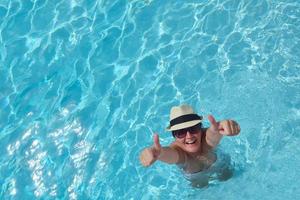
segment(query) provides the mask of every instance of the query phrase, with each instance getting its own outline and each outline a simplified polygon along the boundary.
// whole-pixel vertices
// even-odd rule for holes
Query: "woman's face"
[[[195,153],[199,151],[200,151],[201,145],[201,125],[198,124],[194,126],[184,129],[173,131],[173,135],[180,146],[184,151],[191,153]]]

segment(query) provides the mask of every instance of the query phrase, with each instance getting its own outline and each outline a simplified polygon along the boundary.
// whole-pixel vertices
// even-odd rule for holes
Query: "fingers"
[[[232,126],[233,134],[235,135],[240,132],[238,130],[239,127],[237,123],[233,121]]]
[[[236,135],[240,133],[240,127],[238,123],[234,121],[235,125],[235,134],[236,132],[235,136]]]
[[[159,138],[158,134],[154,134],[153,139],[154,141],[154,145],[153,145],[156,150],[160,150],[161,148],[160,141],[159,143]]]
[[[240,128],[237,122],[236,122],[232,120],[230,120],[231,130],[232,130],[231,135],[235,135],[239,134],[240,130]]]
[[[219,129],[222,128],[224,129],[224,131],[220,131],[220,133],[224,135],[233,136],[239,134],[240,130],[240,128],[238,124],[238,123],[233,120],[225,120],[221,122],[220,125]]]
[[[153,164],[158,158],[161,152],[161,146],[159,141],[159,137],[158,134],[154,134],[153,139],[153,146],[147,148],[142,151],[140,155],[140,161],[143,166],[147,167]]]
[[[153,154],[150,148],[145,148],[147,149],[144,149],[140,155],[140,161],[143,166],[147,167],[154,163],[154,161],[157,159],[155,159]]]
[[[230,120],[223,120],[225,121],[221,121],[218,128],[220,130],[219,133],[223,135],[229,135],[232,131],[229,121]]]

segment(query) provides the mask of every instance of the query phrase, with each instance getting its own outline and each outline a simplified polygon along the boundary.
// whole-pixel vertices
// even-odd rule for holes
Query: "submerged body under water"
[[[229,179],[233,176],[234,171],[234,167],[232,166],[230,157],[229,155],[224,153],[220,150],[218,150],[214,152],[216,158],[215,162],[205,169],[202,170],[198,172],[193,173],[189,173],[187,172],[180,166],[183,175],[191,184],[191,186],[201,188],[209,186],[209,183],[212,183],[218,181],[225,181]]]

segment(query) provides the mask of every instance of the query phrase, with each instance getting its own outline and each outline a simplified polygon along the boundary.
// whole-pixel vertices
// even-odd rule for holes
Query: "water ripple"
[[[0,198],[7,199],[109,199],[196,198],[209,198],[211,193],[226,195],[224,188],[230,186],[232,199],[240,198],[240,187],[244,189],[245,197],[260,198],[265,195],[265,191],[288,191],[275,194],[296,200],[297,188],[288,189],[284,184],[274,185],[274,172],[289,180],[298,174],[290,172],[285,175],[279,173],[288,167],[293,170],[299,160],[291,155],[297,153],[296,143],[299,120],[299,58],[300,4],[294,0],[285,1],[189,0],[183,2],[150,0],[78,1],[59,0],[23,1],[0,1],[0,93],[0,152],[4,155],[0,159]],[[139,150],[152,143],[152,132],[160,132],[163,145],[167,145],[172,138],[163,133],[168,120],[169,108],[180,103],[190,103],[203,115],[214,113],[218,119],[234,118],[240,122],[243,132],[238,138],[224,139],[221,147],[230,153],[236,172],[236,177],[223,184],[214,183],[214,187],[194,192],[173,167],[158,163],[147,169],[142,168],[138,161]],[[287,162],[285,157],[294,157]],[[263,182],[268,186],[257,184]]]

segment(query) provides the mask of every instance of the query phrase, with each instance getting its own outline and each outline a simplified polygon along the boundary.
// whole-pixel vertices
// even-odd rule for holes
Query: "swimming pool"
[[[0,184],[0,199],[214,199],[299,199],[300,128],[300,3],[295,0],[279,1],[262,0],[238,1],[189,0],[183,1],[133,0],[129,1],[121,0],[102,1],[66,0],[5,0],[0,2]],[[158,163],[146,169],[139,164],[138,154],[146,145],[152,145],[152,132],[159,132],[163,146],[169,144],[173,138],[163,130],[168,122],[169,108],[180,103],[189,103],[205,116],[211,113],[218,119],[233,118],[240,123],[242,131],[239,137],[223,139],[220,149],[230,155],[234,169],[234,177],[224,182],[211,182],[207,188],[192,188],[175,167]]]

